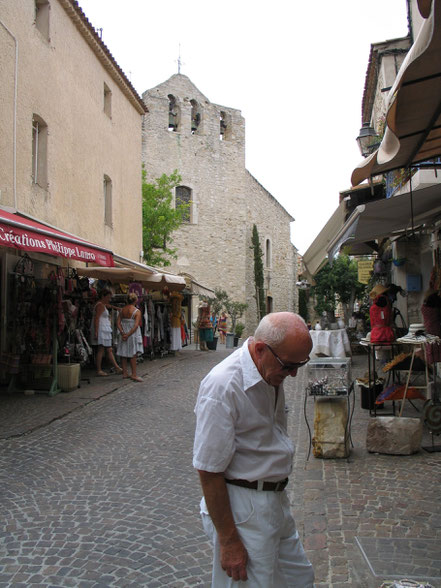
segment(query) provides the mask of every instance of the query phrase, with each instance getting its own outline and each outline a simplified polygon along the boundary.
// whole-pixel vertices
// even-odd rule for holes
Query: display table
[[[369,406],[362,406],[362,408],[369,408],[370,415],[377,416],[377,406],[375,400],[383,388],[383,384],[378,378],[376,363],[376,351],[382,348],[391,351],[391,356],[396,356],[405,349],[412,348],[410,363],[409,367],[404,368],[398,365],[390,369],[390,374],[388,374],[388,382],[392,376],[392,383],[395,383],[399,380],[399,372],[407,372],[405,385],[400,407],[399,416],[402,416],[406,398],[416,410],[416,407],[408,397],[408,392],[410,385],[414,389],[421,389],[425,391],[426,398],[428,397],[430,385],[426,347],[425,345],[426,341],[411,341],[407,339],[399,339],[392,342],[386,343],[374,343],[363,341],[360,343],[367,349],[368,365],[368,382],[366,388],[369,395]],[[423,385],[418,385],[415,383],[410,384],[411,378],[416,372],[414,365],[417,350],[422,349],[424,360],[424,371],[420,373],[424,376],[425,380]],[[392,411],[391,415],[395,416],[395,402],[392,400]],[[387,416],[383,412],[382,416]]]
[[[317,357],[319,353],[331,357],[343,358],[347,356],[351,356],[351,348],[349,338],[345,329],[337,329],[335,330],[311,330],[310,333],[313,344],[313,348],[310,355],[311,358]]]

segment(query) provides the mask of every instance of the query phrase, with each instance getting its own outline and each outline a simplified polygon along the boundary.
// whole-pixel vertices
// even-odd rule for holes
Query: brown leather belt
[[[250,481],[238,479],[226,479],[225,477],[225,482],[229,484],[243,487],[256,490],[269,491],[283,491],[287,485],[289,480],[287,478],[278,482],[254,481]]]

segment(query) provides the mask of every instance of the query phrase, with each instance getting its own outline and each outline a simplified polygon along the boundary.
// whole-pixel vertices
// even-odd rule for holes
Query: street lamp
[[[359,135],[356,140],[359,147],[361,153],[363,157],[367,157],[378,147],[380,143],[379,136],[369,122],[365,122],[360,130]]]

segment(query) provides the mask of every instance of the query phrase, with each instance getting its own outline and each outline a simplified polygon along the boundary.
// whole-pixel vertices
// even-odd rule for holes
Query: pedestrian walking
[[[292,467],[294,447],[288,435],[283,382],[288,375],[295,377],[298,369],[308,362],[312,344],[307,326],[300,316],[289,312],[268,314],[262,319],[255,332],[240,348],[211,370],[201,383],[195,410],[197,418],[194,446],[193,465],[198,470],[204,496],[201,501],[201,513],[204,528],[213,544],[212,586],[217,588],[231,586],[232,581],[248,581],[250,587],[281,588],[287,587],[312,588],[314,579],[313,569],[304,552],[290,509],[289,501],[285,490]]]

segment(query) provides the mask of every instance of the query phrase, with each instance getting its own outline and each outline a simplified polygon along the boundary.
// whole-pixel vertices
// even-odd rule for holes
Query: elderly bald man
[[[283,382],[287,376],[295,377],[298,370],[308,362],[312,344],[307,326],[299,315],[287,311],[267,315],[262,319],[255,332],[242,346],[211,370],[201,383],[195,410],[197,420],[194,444],[193,465],[198,470],[204,497],[201,501],[201,512],[204,528],[213,544],[213,561],[212,586],[216,588],[230,586],[237,582],[245,586],[267,588],[312,588],[314,580],[313,569],[304,552],[291,512],[285,488],[292,469],[294,446],[287,434],[287,428]]]

